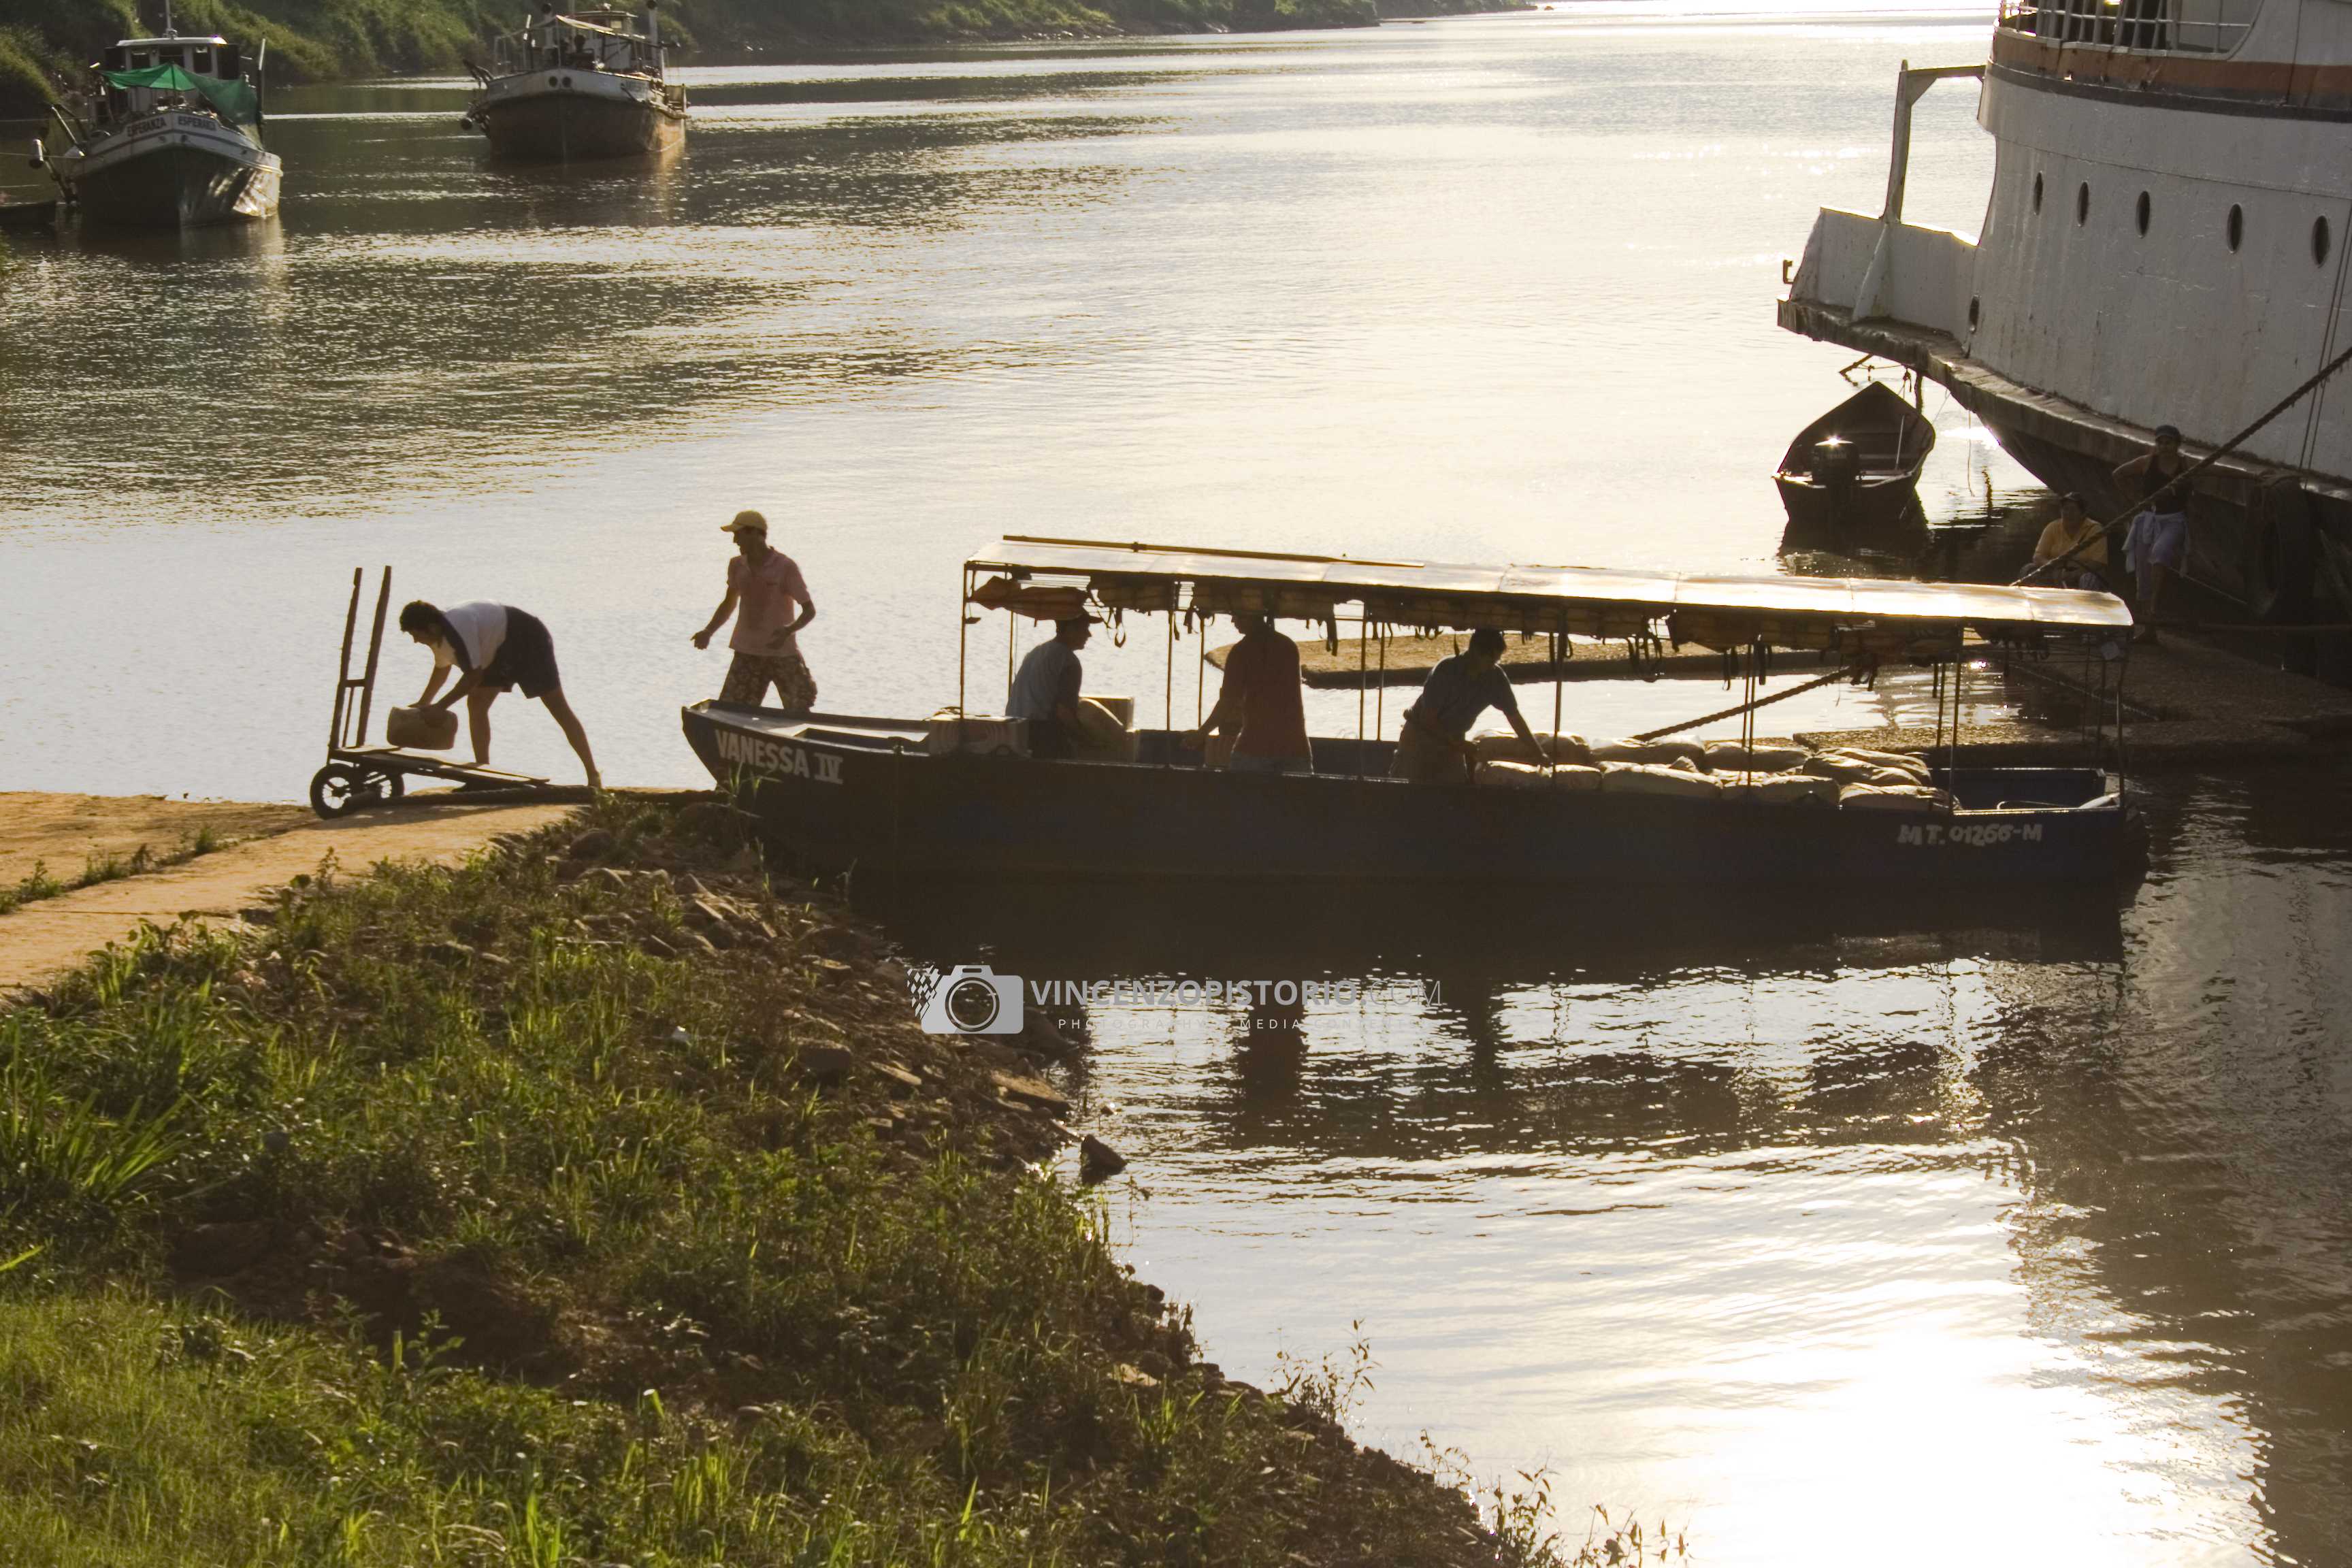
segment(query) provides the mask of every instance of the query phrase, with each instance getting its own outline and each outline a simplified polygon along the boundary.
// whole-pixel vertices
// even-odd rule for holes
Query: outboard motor
[[[1843,437],[1832,436],[1813,445],[1809,457],[1809,474],[1831,497],[1841,501],[1851,494],[1859,474],[1860,461],[1858,449]]]

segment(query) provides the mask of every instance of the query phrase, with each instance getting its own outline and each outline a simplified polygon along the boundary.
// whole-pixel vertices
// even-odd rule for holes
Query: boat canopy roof
[[[131,49],[173,47],[187,46],[205,47],[223,47],[228,42],[226,38],[216,35],[176,35],[160,37],[131,38],[117,40],[116,47]]]
[[[1370,619],[1402,625],[1624,636],[1653,618],[1670,617],[1716,632],[1778,639],[1792,632],[1870,628],[1927,637],[1970,627],[2004,632],[2126,629],[2132,624],[2128,606],[2112,595],[2071,590],[1866,578],[1673,574],[1641,571],[1518,564],[1482,565],[1007,536],[974,554],[966,568],[1025,583],[1036,576],[1081,583],[1105,606],[1173,610],[1179,588],[1191,587],[1190,608],[1221,613],[1254,608],[1280,616],[1319,620],[1339,603],[1360,603]],[[974,592],[973,603],[1019,608],[1001,589]],[[1689,639],[1724,647],[1715,635]]]

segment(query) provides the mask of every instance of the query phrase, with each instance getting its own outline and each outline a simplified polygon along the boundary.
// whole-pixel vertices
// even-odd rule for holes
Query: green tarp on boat
[[[261,119],[257,94],[248,83],[192,74],[176,64],[168,63],[137,70],[100,72],[116,88],[199,92],[226,121],[235,125],[259,125]]]

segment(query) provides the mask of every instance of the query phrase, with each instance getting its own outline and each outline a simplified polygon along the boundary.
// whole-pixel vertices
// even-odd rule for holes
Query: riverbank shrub
[[[698,829],[673,807],[615,806],[456,868],[321,875],[281,894],[249,930],[151,931],[0,1020],[0,1537],[22,1563],[1496,1563],[1499,1547],[1460,1493],[1345,1438],[1328,1407],[1242,1388],[1201,1363],[1187,1324],[1116,1260],[1099,1206],[1031,1164],[1055,1142],[1055,1095],[1008,1046],[924,1036],[874,933],[799,887],[767,884],[726,808],[705,804]]]

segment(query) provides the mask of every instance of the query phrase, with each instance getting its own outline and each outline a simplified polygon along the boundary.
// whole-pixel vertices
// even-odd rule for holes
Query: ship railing
[[[2001,29],[2063,45],[2107,48],[2137,53],[2225,55],[2234,52],[2252,28],[2258,0],[2001,0],[1998,24]]]

